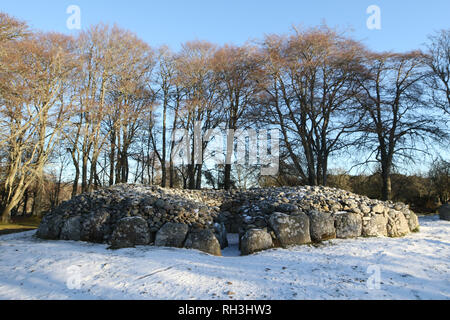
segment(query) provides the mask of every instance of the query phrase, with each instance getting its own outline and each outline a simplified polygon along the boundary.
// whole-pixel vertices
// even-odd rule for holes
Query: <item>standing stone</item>
[[[157,246],[171,247],[182,248],[188,232],[189,228],[186,224],[168,222],[168,223],[164,224],[160,230],[156,233],[155,244]]]
[[[331,213],[327,212],[322,212],[315,210],[311,210],[308,214],[310,221],[310,229],[311,239],[316,242],[318,242],[336,238],[336,230],[334,224],[334,219]]]
[[[439,215],[441,220],[443,220],[450,221],[450,204],[448,203],[443,205],[439,208]]]
[[[362,219],[360,215],[355,213],[343,213],[336,215],[336,234],[337,238],[343,238],[341,239],[350,238],[354,238],[362,236]]]
[[[196,249],[217,256],[221,256],[221,251],[219,242],[211,229],[196,229],[191,231],[190,231],[185,242],[184,247],[188,249]]]
[[[136,245],[148,245],[152,240],[151,234],[148,227],[147,221],[143,218],[139,216],[135,216],[133,217],[127,217],[119,220],[113,233],[111,239],[111,247],[109,248],[115,249],[133,247]]]
[[[267,232],[261,229],[251,229],[246,232],[244,236],[240,238],[240,247],[242,255],[248,255],[262,250],[266,250],[272,248],[273,244],[271,235]]]
[[[310,230],[310,226],[309,219],[307,215],[303,213],[299,213],[293,216],[288,215],[283,213],[276,212],[272,214],[269,220],[269,224],[274,231],[279,242],[281,246],[285,247],[291,245],[300,245],[304,244],[311,243]]]

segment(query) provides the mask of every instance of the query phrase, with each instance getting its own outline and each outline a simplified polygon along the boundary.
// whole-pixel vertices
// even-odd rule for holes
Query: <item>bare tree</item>
[[[156,52],[134,34],[118,27],[100,24],[87,29],[74,38],[54,33],[30,32],[24,23],[0,12],[0,212],[3,222],[22,207],[24,212],[32,200],[33,214],[40,215],[47,207],[57,205],[60,199],[64,165],[52,171],[52,160],[67,158],[73,167],[72,197],[104,186],[131,181],[173,187],[200,189],[203,181],[215,188],[249,187],[255,185],[327,185],[329,159],[345,152],[363,156],[365,164],[375,163],[379,172],[374,177],[384,199],[391,199],[391,175],[402,161],[414,162],[419,154],[428,155],[434,144],[448,145],[448,119],[450,100],[449,79],[449,30],[443,30],[430,37],[427,54],[412,52],[403,54],[370,52],[345,34],[325,26],[308,29],[295,29],[288,35],[267,35],[261,45],[227,45],[220,47],[206,41],[186,42],[178,53],[163,46]],[[237,146],[235,131],[249,129],[280,129],[281,141],[279,174],[270,178],[258,175],[259,166],[231,165],[233,153]],[[229,130],[227,141],[219,151],[207,152],[211,129]],[[174,159],[183,141],[175,137],[179,129],[188,132],[185,152],[189,158],[179,166]],[[225,154],[225,163],[210,166],[209,158],[216,152]],[[439,176],[447,163],[436,165],[429,178],[440,183]],[[444,191],[435,191],[444,199],[449,197]]]
[[[5,145],[8,155],[4,180],[4,189],[5,195],[2,205],[2,221],[9,221],[11,211],[20,201],[25,192],[37,179],[39,183],[43,178],[43,170],[55,146],[59,143],[60,133],[66,122],[66,107],[60,98],[68,75],[73,67],[71,60],[70,50],[72,46],[71,38],[57,34],[36,34],[15,44],[15,46],[9,48],[4,57],[6,62],[19,72],[14,73],[14,78],[10,78],[10,83],[15,94],[1,102],[1,119],[2,135],[1,140],[6,141]]]
[[[428,83],[431,90],[432,101],[446,113],[450,115],[450,29],[442,30],[438,33],[429,37],[428,54],[425,60],[431,72]]]
[[[125,34],[121,39],[121,50],[120,57],[124,62],[116,72],[113,78],[110,90],[108,93],[111,112],[107,115],[108,121],[107,131],[110,135],[110,184],[114,184],[114,173],[116,176],[116,182],[121,183],[127,183],[130,169],[129,162],[130,151],[137,137],[138,132],[141,128],[153,106],[155,95],[151,86],[151,79],[154,66],[154,54],[149,46],[131,34]]]
[[[258,48],[249,46],[236,47],[236,46],[227,45],[216,52],[214,63],[214,68],[218,78],[220,80],[221,92],[225,109],[224,119],[228,132],[226,148],[226,161],[224,169],[224,180],[223,184],[225,189],[231,189],[231,169],[232,155],[234,148],[234,134],[238,128],[243,129],[243,118],[249,106],[255,103],[257,94],[260,88],[257,84],[261,73],[261,57]]]
[[[282,133],[283,146],[287,151],[294,167],[302,180],[311,185],[326,184],[328,159],[332,153],[347,146],[343,138],[351,133],[356,121],[346,117],[354,95],[356,85],[355,72],[359,67],[359,57],[362,48],[358,43],[341,35],[327,26],[303,31],[296,30],[295,34],[288,36],[279,36],[275,35],[266,37],[263,47],[265,52],[265,80],[263,84],[264,91],[261,102],[266,106],[262,111],[256,110],[257,121],[261,113],[268,124],[277,126]]]
[[[203,157],[207,145],[207,141],[201,141],[194,134],[196,125],[203,136],[205,136],[207,131],[215,128],[220,124],[222,111],[220,107],[221,100],[220,99],[218,81],[212,65],[213,58],[216,51],[216,46],[208,42],[194,41],[185,44],[177,60],[177,82],[184,92],[184,99],[178,115],[182,128],[190,132],[190,144],[189,159],[187,166],[188,185],[189,189],[200,189],[202,181]]]
[[[152,141],[155,153],[161,164],[162,176],[161,187],[167,187],[167,156],[169,148],[167,136],[168,134],[168,119],[170,109],[174,110],[173,117],[174,124],[172,130],[176,129],[176,124],[178,120],[179,95],[177,95],[178,91],[176,83],[176,70],[175,55],[168,47],[164,46],[159,49],[157,78],[158,90],[158,97],[162,104],[161,141],[161,151],[156,146],[156,137],[152,136]],[[169,162],[169,180],[172,181],[173,177],[173,164],[170,157]],[[172,185],[173,181],[168,183]]]
[[[437,141],[445,141],[447,134],[441,127],[439,121],[432,111],[431,107],[427,106],[424,100],[424,79],[427,75],[424,71],[424,55],[418,51],[405,54],[384,53],[382,54],[367,52],[365,59],[365,72],[361,73],[360,84],[362,91],[358,98],[363,115],[359,124],[359,128],[362,134],[359,139],[360,145],[369,151],[369,161],[373,161],[379,164],[381,168],[382,186],[382,199],[387,200],[391,199],[392,188],[391,183],[391,174],[395,162],[404,159],[414,161],[417,152],[426,152],[428,138]]]
[[[109,183],[113,184],[115,180],[119,182],[125,182],[128,177],[129,167],[128,163],[129,149],[142,122],[142,115],[146,112],[153,99],[152,91],[149,85],[149,80],[154,64],[154,58],[153,53],[149,46],[139,39],[132,33],[114,26],[97,25],[81,33],[77,41],[77,54],[79,61],[79,73],[74,79],[77,95],[77,99],[74,105],[73,125],[67,135],[69,143],[68,151],[71,153],[76,173],[73,186],[73,196],[78,192],[78,182],[81,177],[81,191],[86,192],[96,187],[100,184],[97,167],[100,155],[107,149],[109,143],[110,162]]]
[[[431,181],[433,191],[434,191],[439,198],[439,203],[448,203],[450,200],[450,162],[443,159],[435,159],[429,171],[428,176]]]

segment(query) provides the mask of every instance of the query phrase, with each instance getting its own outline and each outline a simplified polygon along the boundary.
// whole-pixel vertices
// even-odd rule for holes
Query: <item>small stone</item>
[[[376,205],[372,207],[372,212],[373,212],[377,214],[381,214],[383,213],[385,208],[384,207],[382,204],[376,204]]]

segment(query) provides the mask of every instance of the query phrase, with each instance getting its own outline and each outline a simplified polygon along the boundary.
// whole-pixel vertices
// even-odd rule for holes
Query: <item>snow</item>
[[[238,257],[240,256],[239,243],[239,234],[228,234],[227,237],[228,243],[228,247],[223,249],[222,250],[222,255],[225,257]]]
[[[353,240],[334,240],[319,246],[299,246],[286,249],[275,249],[244,257],[238,256],[237,235],[230,235],[231,247],[223,251],[224,257],[216,257],[193,250],[149,247],[141,247],[111,251],[104,245],[65,241],[45,241],[34,238],[34,231],[0,237],[0,299],[255,299],[450,299],[450,222],[441,221],[436,217],[420,217],[421,231],[403,238],[364,238]],[[379,272],[379,289],[374,281]]]

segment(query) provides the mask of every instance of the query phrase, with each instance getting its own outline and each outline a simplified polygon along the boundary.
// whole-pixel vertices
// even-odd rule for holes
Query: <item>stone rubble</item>
[[[381,236],[400,237],[419,230],[419,223],[416,215],[405,204],[379,201],[338,189],[325,187],[285,187],[227,191],[219,190],[201,190],[197,191],[173,189],[166,189],[155,186],[129,185],[122,184],[89,193],[80,195],[62,204],[44,217],[36,234],[41,239],[83,241],[108,244],[114,249],[144,245],[150,245],[197,249],[215,255],[221,255],[221,249],[228,246],[227,233],[239,233],[241,253],[245,255],[271,248],[306,244],[338,238],[376,237]]]

